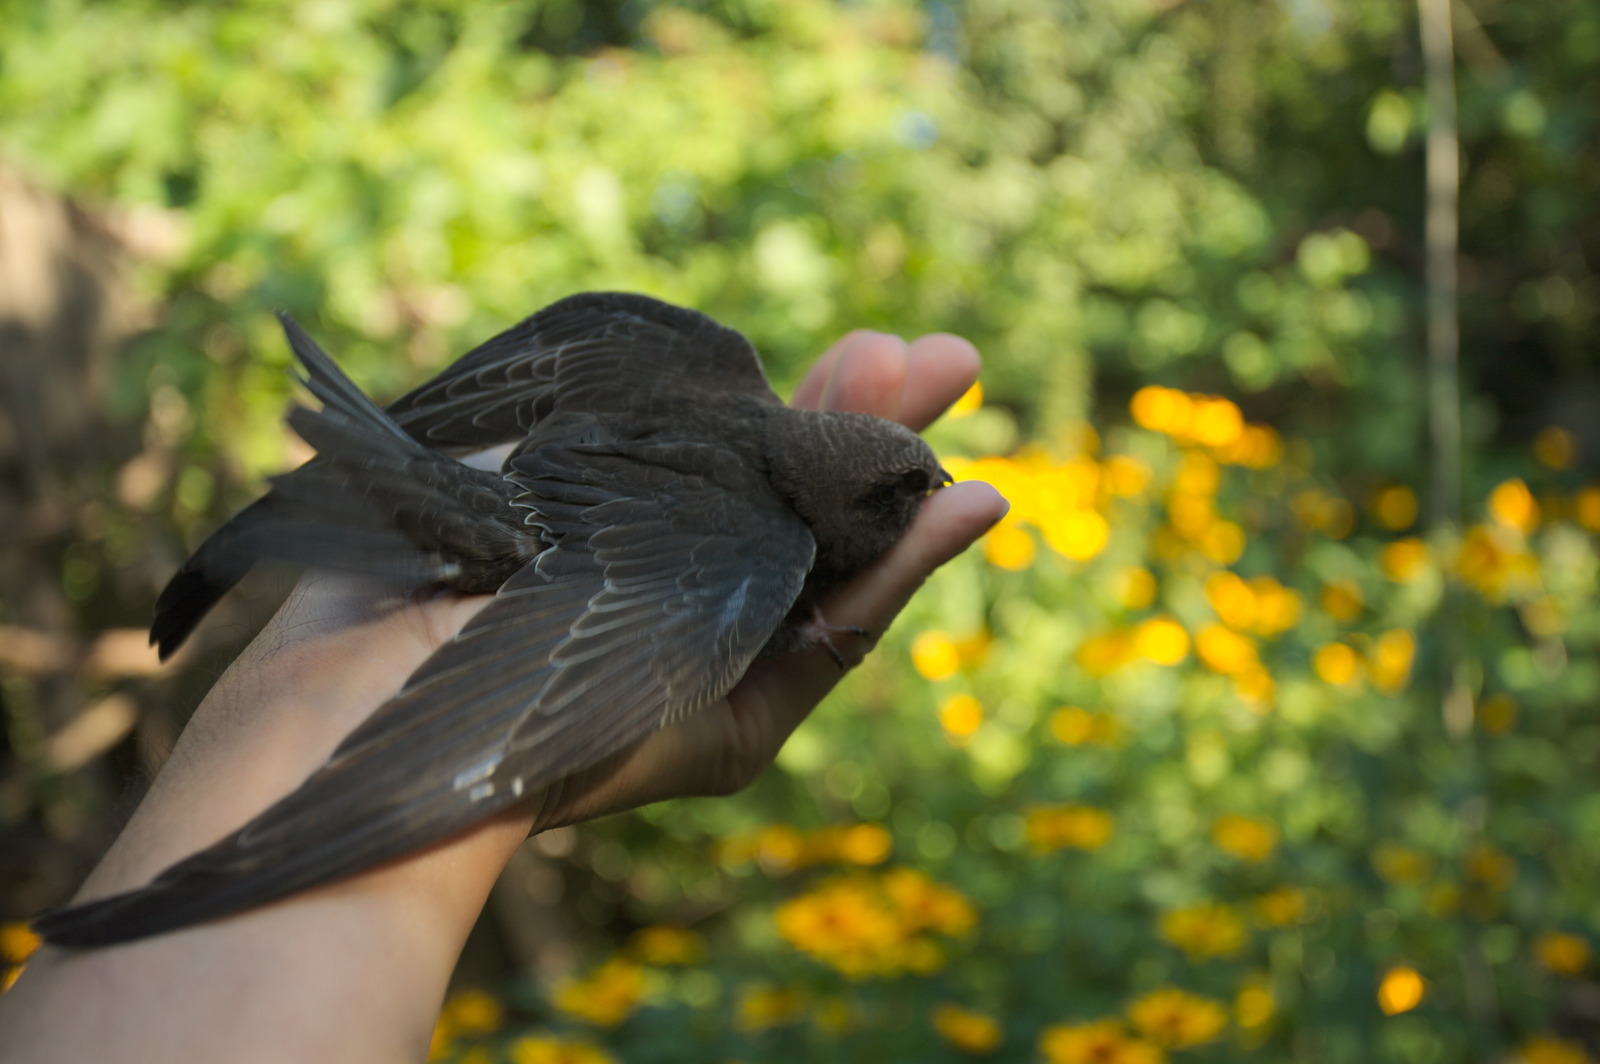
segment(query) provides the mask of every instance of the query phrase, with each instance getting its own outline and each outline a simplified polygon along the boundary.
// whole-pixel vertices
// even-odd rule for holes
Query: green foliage
[[[710,944],[705,959],[675,967],[637,945],[577,988],[513,987],[514,1024],[458,1004],[445,1012],[451,1058],[587,1059],[527,1034],[530,1025],[579,1026],[619,1059],[949,1059],[998,1038],[995,1059],[1088,1059],[1087,1038],[1131,1061],[1158,1043],[1191,1060],[1482,1060],[1556,1027],[1563,1003],[1581,995],[1596,907],[1596,555],[1600,510],[1565,451],[1600,449],[1582,407],[1600,305],[1594,188],[1600,14],[1583,5],[1458,4],[1469,476],[1489,513],[1463,535],[1410,529],[1426,477],[1420,335],[1422,97],[1410,7],[1357,0],[1280,5],[1089,2],[580,4],[370,0],[212,5],[52,0],[0,19],[0,152],[84,201],[126,213],[141,259],[137,285],[161,315],[119,366],[117,408],[183,470],[138,509],[159,521],[173,554],[289,461],[287,356],[267,311],[290,309],[377,395],[397,393],[475,342],[572,290],[628,287],[698,307],[753,336],[780,383],[848,328],[962,332],[986,353],[984,407],[935,429],[936,443],[1013,493],[1013,519],[929,586],[881,650],[787,747],[774,770],[738,800],[671,803],[586,828],[574,858],[592,874],[568,911],[599,958],[624,927],[693,919]],[[76,602],[125,572],[130,549],[109,533],[62,562]],[[892,964],[851,971],[810,918],[858,928]],[[1477,724],[1446,728],[1441,663],[1458,665]],[[961,895],[915,894],[897,868],[917,868]],[[1173,986],[1224,1006],[1223,1028],[1199,999],[1148,997]],[[1541,437],[1540,466],[1520,446],[1551,422],[1571,432]],[[1151,1026],[1160,1005],[1191,1033]],[[609,1001],[615,1016],[559,1005]],[[1099,1034],[1062,1028],[1122,1017]]]

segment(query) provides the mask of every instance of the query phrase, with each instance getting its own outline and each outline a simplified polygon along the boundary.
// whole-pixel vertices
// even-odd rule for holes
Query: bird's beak
[[[954,481],[950,473],[941,466],[937,472],[937,478],[934,487],[936,489],[952,485]]]

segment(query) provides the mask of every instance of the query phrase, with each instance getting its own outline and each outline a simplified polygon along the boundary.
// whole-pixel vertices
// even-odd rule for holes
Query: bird
[[[32,924],[48,943],[71,948],[103,947],[209,922],[358,872],[464,830],[723,698],[757,658],[822,646],[844,667],[834,639],[859,630],[831,626],[819,611],[822,597],[881,558],[909,527],[925,498],[952,480],[925,441],[905,427],[867,414],[791,409],[775,393],[749,340],[700,312],[633,293],[589,292],[566,297],[468,352],[436,377],[380,409],[286,313],[279,320],[317,408],[293,404],[287,421],[316,454],[216,530],[179,569],[159,598],[150,638],[165,659],[183,643],[211,607],[258,562],[269,560],[368,574],[415,593],[441,588],[494,596],[454,638],[441,646],[297,788],[223,839],[169,867],[142,888],[41,914]],[[463,464],[467,454],[510,445],[498,472]]]

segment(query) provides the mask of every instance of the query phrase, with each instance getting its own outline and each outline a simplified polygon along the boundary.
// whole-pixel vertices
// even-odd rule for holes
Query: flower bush
[[[1125,421],[1075,431],[1057,458],[1043,446],[949,461],[958,476],[989,478],[1010,494],[1014,508],[985,545],[938,577],[858,678],[853,710],[824,711],[779,759],[785,778],[822,778],[807,805],[880,819],[768,824],[704,840],[711,862],[737,884],[745,931],[713,931],[701,964],[719,990],[688,1008],[659,959],[635,996],[607,997],[603,966],[572,1009],[573,985],[556,988],[555,1006],[592,1026],[661,1029],[718,1015],[729,1055],[763,1056],[764,1037],[802,1032],[818,1057],[896,1044],[917,1053],[1065,1062],[1277,1059],[1287,1045],[1341,1046],[1371,1030],[1392,1059],[1427,1059],[1468,1037],[1459,1021],[1488,992],[1525,1036],[1506,1045],[1520,1060],[1589,1060],[1584,1049],[1544,1030],[1563,987],[1589,972],[1593,947],[1580,922],[1554,916],[1596,854],[1573,830],[1600,793],[1573,806],[1558,735],[1599,673],[1600,613],[1584,598],[1600,562],[1586,491],[1536,461],[1490,487],[1461,536],[1419,532],[1415,489],[1392,483],[1354,500],[1321,475],[1305,443],[1248,422],[1230,400],[1165,389],[1136,392]],[[1440,665],[1478,660],[1465,727],[1440,710]],[[958,447],[985,408],[970,403],[935,434],[945,449]],[[1426,750],[1431,788],[1401,768],[1405,749]],[[1447,790],[1471,784],[1483,798],[1466,820]],[[684,804],[660,817],[669,830],[687,831],[700,810]],[[761,971],[762,984],[737,993],[741,970]]]

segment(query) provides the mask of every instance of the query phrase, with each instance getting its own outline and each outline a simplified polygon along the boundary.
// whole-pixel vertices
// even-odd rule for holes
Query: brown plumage
[[[86,947],[130,940],[226,915],[362,870],[460,830],[724,697],[755,658],[828,641],[815,606],[827,592],[875,561],[905,532],[925,495],[950,480],[920,437],[900,426],[868,415],[791,410],[773,393],[747,340],[703,315],[638,295],[593,292],[564,299],[467,354],[441,375],[380,411],[287,316],[284,328],[322,409],[295,408],[289,422],[319,453],[218,530],[191,556],[161,596],[151,639],[170,655],[217,600],[259,560],[268,558],[377,575],[413,588],[440,585],[497,597],[431,657],[295,791],[223,840],[164,871],[146,888],[41,916],[34,925],[53,944]],[[499,473],[471,469],[454,456],[515,443]]]

